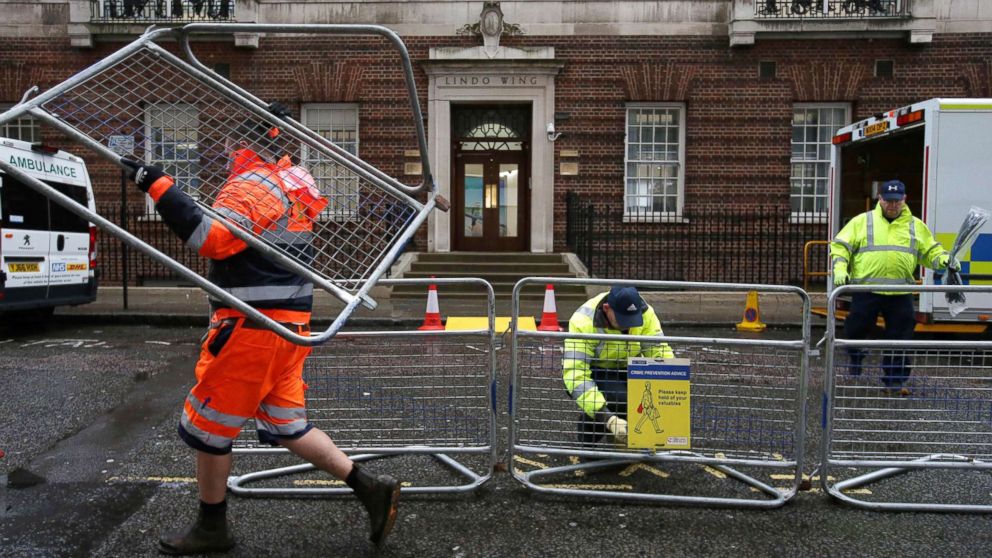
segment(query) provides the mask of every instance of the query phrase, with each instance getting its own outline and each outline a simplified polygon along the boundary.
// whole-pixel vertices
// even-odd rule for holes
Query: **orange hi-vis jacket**
[[[257,308],[310,312],[312,305],[312,284],[307,280],[279,266],[232,234],[228,227],[207,214],[168,177],[164,177],[151,186],[148,193],[156,203],[156,209],[166,223],[186,244],[211,261],[208,279],[240,299]],[[312,222],[328,203],[313,186],[313,177],[298,167],[293,167],[286,157],[277,164],[265,163],[254,151],[243,149],[234,153],[232,173],[216,198],[213,209],[228,220],[259,235],[290,255],[306,263],[313,258]],[[221,301],[211,299],[212,308],[217,309],[226,307]]]
[[[229,453],[245,422],[254,417],[260,441],[270,443],[301,437],[312,428],[306,417],[302,369],[311,348],[292,344],[271,331],[247,320],[241,313],[212,298],[211,328],[203,342],[196,368],[197,382],[188,395],[179,427],[179,436],[192,448],[219,456]],[[165,222],[186,244],[211,260],[209,280],[302,336],[307,333],[312,303],[312,283],[284,269],[233,235],[227,226],[206,213],[167,176],[155,182],[148,191]],[[304,262],[313,257],[312,223],[328,203],[316,188],[312,175],[284,159],[275,164],[266,163],[254,151],[242,150],[234,153],[233,171],[212,205],[217,214],[266,240],[282,250]]]

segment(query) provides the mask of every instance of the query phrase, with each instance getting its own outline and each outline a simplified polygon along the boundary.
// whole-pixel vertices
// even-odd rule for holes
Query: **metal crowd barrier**
[[[810,300],[804,290],[795,287],[739,284],[543,278],[526,278],[517,283],[513,295],[513,319],[519,318],[521,288],[533,284],[578,284],[599,287],[602,293],[618,282],[637,286],[642,295],[653,290],[687,290],[741,293],[742,305],[747,291],[795,294],[802,313],[802,336],[786,340],[712,338],[675,336],[643,337],[513,330],[512,351],[510,467],[514,477],[529,489],[541,493],[647,501],[764,508],[781,506],[796,495],[801,481],[804,441],[805,405],[810,327]],[[581,411],[565,390],[563,361],[568,340],[619,341],[630,343],[668,343],[677,358],[689,360],[689,440],[670,438],[659,446],[637,449],[618,447],[609,435],[596,440],[579,434]],[[665,414],[658,425],[649,419],[659,416],[638,406],[639,417],[632,408],[614,410],[628,421],[628,434],[637,427],[665,432]],[[596,477],[597,471],[620,468],[619,477]],[[627,383],[627,362],[617,362]],[[654,307],[664,325],[664,308]],[[666,450],[667,445],[684,447]]]
[[[897,511],[992,512],[992,486],[988,474],[992,469],[992,341],[922,340],[918,341],[852,340],[835,333],[836,319],[832,312],[828,315],[825,342],[824,430],[821,446],[821,485],[832,497],[864,509]],[[984,293],[992,292],[992,286],[899,286],[900,291]],[[878,286],[860,285],[839,287],[829,295],[827,308],[834,308],[839,295],[878,290]],[[906,365],[912,372],[901,387],[890,380]],[[860,366],[850,360],[849,350],[863,354]],[[889,377],[889,385],[883,384],[883,377]]]
[[[394,474],[402,483],[402,493],[461,493],[474,491],[492,476],[496,461],[494,292],[491,285],[480,278],[383,280],[380,285],[422,285],[437,284],[442,291],[446,285],[472,285],[487,294],[488,328],[465,331],[341,331],[328,343],[315,348],[307,360],[304,373],[307,390],[307,413],[309,422],[328,433],[338,446],[357,462],[381,459],[400,460],[402,467]],[[327,496],[350,493],[343,483],[332,480],[309,464],[285,465],[287,459],[298,461],[288,450],[259,445],[253,421],[249,421],[234,445],[234,452],[242,455],[235,464],[259,470],[229,478],[228,487],[232,493],[245,496]],[[291,475],[295,479],[288,483],[282,478]],[[431,459],[442,467],[430,467]]]
[[[375,308],[369,289],[385,274],[405,244],[439,201],[429,166],[426,138],[409,55],[399,36],[385,27],[369,25],[302,25],[192,24],[177,28],[149,29],[143,36],[33,99],[34,87],[20,103],[0,115],[0,124],[29,114],[123,168],[122,158],[158,164],[211,216],[227,225],[232,233],[285,268],[294,271],[346,303],[327,330],[307,337],[289,330],[157,249],[6,161],[0,161],[0,169],[79,216],[103,228],[221,300],[294,343],[313,346],[333,337],[360,303]],[[405,185],[289,117],[270,113],[266,102],[205,66],[194,55],[190,39],[196,35],[232,36],[237,33],[336,35],[378,35],[395,47],[404,70],[412,120],[421,157],[423,184],[416,186]],[[273,150],[298,162],[298,166],[287,165],[285,181],[317,187],[326,202],[300,197],[293,202],[295,208],[314,214],[314,231],[295,233],[295,239],[270,239],[266,232],[270,222],[243,220],[234,225],[211,207],[232,169],[228,157],[242,139],[255,146],[263,134]],[[312,250],[281,249],[276,241],[287,244],[302,237]],[[179,56],[158,44],[179,42]],[[426,202],[415,199],[426,190]]]

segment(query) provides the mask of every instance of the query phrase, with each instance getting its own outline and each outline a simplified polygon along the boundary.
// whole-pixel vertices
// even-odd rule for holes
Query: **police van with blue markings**
[[[96,227],[11,176],[0,172],[0,313],[8,317],[50,315],[56,306],[84,304],[95,300],[97,285],[96,262]],[[0,155],[6,163],[47,184],[90,210],[95,210],[92,186],[84,161],[80,158],[60,150],[18,140],[0,138]]]
[[[906,184],[908,206],[913,214],[923,220],[946,249],[950,249],[971,206],[992,210],[992,159],[988,151],[992,140],[992,98],[937,98],[881,113],[841,128],[833,135],[828,199],[829,238],[833,238],[851,218],[875,206],[879,185],[890,179],[899,179]],[[983,330],[992,318],[992,293],[967,294],[968,308],[953,318],[943,293],[920,293],[918,309],[918,331],[935,322],[971,322]],[[983,227],[970,251],[961,258],[964,284],[992,284],[992,225],[991,221]],[[939,284],[940,274],[921,268],[921,284]]]

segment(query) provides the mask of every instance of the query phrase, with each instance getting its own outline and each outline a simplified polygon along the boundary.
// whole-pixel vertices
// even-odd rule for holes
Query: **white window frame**
[[[625,107],[624,147],[623,213],[625,222],[681,222],[684,208],[685,186],[685,147],[686,125],[686,103],[639,103],[627,103]],[[646,109],[658,109],[669,110],[676,109],[678,113],[678,136],[677,159],[673,161],[669,160],[661,160],[634,159],[630,158],[631,143],[641,143],[631,141],[629,132],[631,127],[631,117],[633,112]],[[628,197],[645,197],[638,193],[631,194],[629,190],[629,184],[631,180],[636,180],[640,177],[632,177],[629,173],[631,165],[658,164],[675,165],[676,197],[674,211],[629,212]]]
[[[166,173],[174,178],[177,185],[194,200],[199,199],[199,191],[191,187],[193,178],[199,179],[200,152],[203,146],[199,143],[199,109],[195,105],[162,103],[149,105],[144,109],[145,131],[145,162],[162,167]],[[197,154],[196,159],[164,159],[156,157],[157,151],[154,139],[152,114],[154,110],[175,111],[181,109],[188,109],[195,112],[192,126],[186,126],[185,130],[191,130],[194,135],[197,146],[193,152]],[[155,202],[146,194],[146,215],[156,220],[159,218],[155,208]],[[174,126],[169,129],[174,131],[180,128]]]
[[[322,187],[322,191],[327,194],[329,203],[326,209],[318,216],[318,220],[348,221],[357,219],[359,215],[360,199],[360,178],[356,175],[336,179],[337,184],[330,188]],[[301,106],[301,121],[303,125],[333,142],[330,136],[336,131],[346,127],[335,127],[333,120],[329,129],[322,129],[311,121],[318,111],[352,111],[354,118],[354,139],[352,151],[347,144],[335,143],[358,158],[360,145],[360,122],[359,105],[355,103],[308,103]],[[319,183],[328,178],[321,176],[317,166],[320,162],[311,155],[311,147],[304,143],[301,149],[301,164],[311,172]],[[341,187],[340,180],[353,183],[354,189],[352,193],[338,191]],[[335,169],[340,172],[349,172],[341,168]]]
[[[791,221],[795,223],[826,223],[829,208],[830,154],[832,148],[832,139],[838,129],[850,123],[851,115],[851,103],[835,102],[827,103],[793,103],[793,116],[790,128],[790,162],[789,197]],[[843,110],[843,122],[836,126],[831,125],[830,130],[825,139],[819,137],[811,145],[826,146],[825,158],[795,158],[794,151],[797,143],[794,139],[796,128],[796,113],[801,110],[806,111],[811,109],[821,110]],[[792,210],[793,202],[796,197],[794,190],[794,183],[809,178],[803,174],[797,176],[795,170],[797,165],[808,165],[806,164],[819,165],[823,172],[822,176],[816,172],[810,177],[814,180],[813,195],[802,194],[800,186],[800,211]],[[809,211],[803,210],[802,199],[811,198],[815,208],[817,198],[823,198],[823,211]],[[823,184],[823,194],[816,194],[816,181]],[[817,128],[823,128],[822,121],[822,112],[817,119]],[[800,145],[810,145],[811,143],[804,140]],[[804,132],[808,127],[804,122],[803,126]]]
[[[0,137],[22,140],[31,143],[37,143],[42,141],[41,134],[41,124],[39,120],[30,114],[26,114],[4,124],[0,129]],[[4,104],[0,104],[0,112],[4,112],[16,105],[9,103]],[[31,130],[31,138],[24,138],[20,132],[24,130]],[[10,133],[15,130],[18,132],[15,136]]]

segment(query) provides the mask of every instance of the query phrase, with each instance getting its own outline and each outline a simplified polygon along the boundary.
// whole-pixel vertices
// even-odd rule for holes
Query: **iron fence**
[[[884,17],[908,17],[909,13],[906,0],[756,0],[754,4],[756,17],[765,18],[811,18],[834,19],[867,18]]]
[[[185,23],[200,21],[233,21],[235,0],[91,0],[91,18],[93,22],[126,23],[170,22]]]
[[[786,207],[741,207],[686,209],[677,222],[659,222],[653,214],[624,213],[623,208],[594,205],[571,192],[567,197],[566,243],[570,251],[575,252],[595,277],[647,280],[694,281],[803,285],[804,246],[807,241],[827,239],[827,224],[817,216],[794,214]],[[827,250],[812,250],[806,267],[811,270],[825,270],[827,266]],[[810,277],[811,284],[824,284],[825,276]]]
[[[208,261],[189,248],[153,213],[149,214],[143,201],[127,202],[126,219],[122,219],[122,202],[118,201],[97,202],[97,213],[143,239],[184,266],[202,275],[206,275]],[[128,285],[167,284],[179,284],[181,280],[178,274],[140,251],[129,248],[125,259],[123,242],[109,233],[98,236],[98,266],[101,284],[106,285],[124,284],[126,268],[126,277]]]

